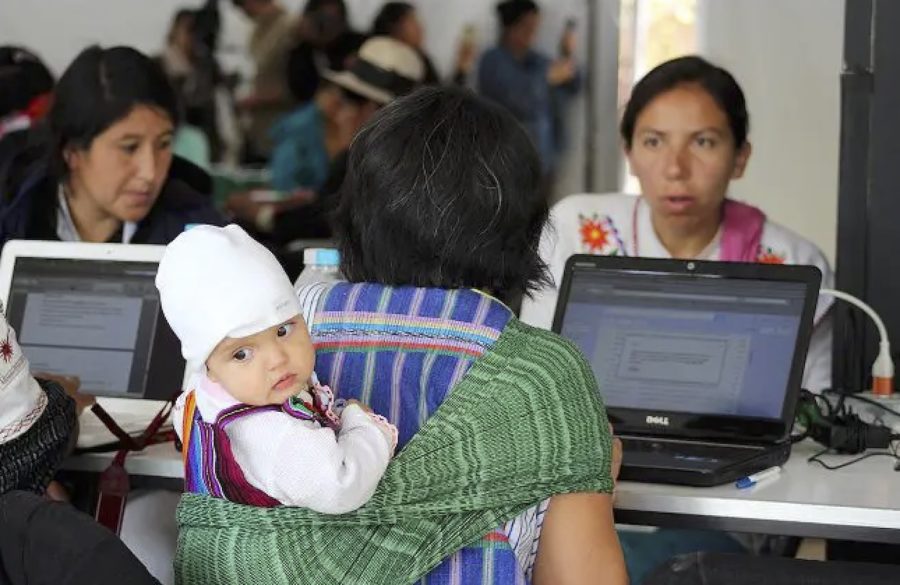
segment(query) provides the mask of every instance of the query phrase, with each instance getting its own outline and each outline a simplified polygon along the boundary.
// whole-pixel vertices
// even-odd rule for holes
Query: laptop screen
[[[794,359],[808,285],[803,282],[758,281],[714,276],[590,268],[572,272],[567,303],[559,331],[578,345],[591,363],[607,407],[681,413],[776,419],[781,418]]]
[[[81,380],[81,391],[92,395],[139,398],[168,399],[181,387],[184,365],[177,340],[163,317],[154,281],[158,265],[154,262],[18,257],[13,270],[6,316],[18,334],[18,340],[34,371],[78,376]]]

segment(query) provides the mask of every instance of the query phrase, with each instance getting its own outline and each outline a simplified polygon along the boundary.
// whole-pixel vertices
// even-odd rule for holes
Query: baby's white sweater
[[[305,507],[321,513],[338,514],[350,512],[364,505],[372,496],[391,459],[396,442],[395,428],[365,412],[359,405],[352,404],[342,409],[340,430],[336,432],[315,422],[297,419],[283,412],[259,412],[234,421],[225,428],[234,456],[249,483],[287,506]],[[210,400],[206,393],[197,392],[197,406],[204,421],[213,422],[220,411],[228,406],[223,400]],[[176,431],[180,434],[182,429],[183,395],[173,413]]]

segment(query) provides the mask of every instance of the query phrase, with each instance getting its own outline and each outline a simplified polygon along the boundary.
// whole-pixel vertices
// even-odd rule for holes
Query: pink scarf
[[[735,262],[758,262],[761,246],[761,239],[766,219],[765,214],[757,208],[741,202],[726,199],[724,203],[721,240],[721,255],[720,260]]]

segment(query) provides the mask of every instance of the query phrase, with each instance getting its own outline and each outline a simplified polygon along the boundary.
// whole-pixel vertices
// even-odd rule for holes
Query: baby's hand
[[[398,441],[398,429],[384,417],[373,412],[371,408],[357,400],[351,399],[346,400],[346,406],[357,405],[376,425],[381,431],[389,443],[391,453],[395,451]]]

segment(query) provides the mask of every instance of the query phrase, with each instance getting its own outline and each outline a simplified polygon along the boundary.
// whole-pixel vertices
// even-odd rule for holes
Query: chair
[[[865,563],[825,562],[773,557],[718,553],[694,553],[673,558],[642,581],[643,585],[757,585],[762,582],[768,585],[843,585],[850,583],[857,585],[887,585],[897,583],[898,575],[895,566]]]

